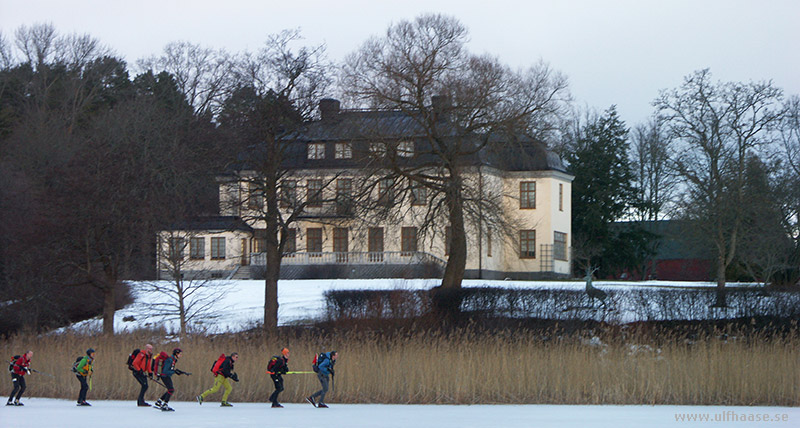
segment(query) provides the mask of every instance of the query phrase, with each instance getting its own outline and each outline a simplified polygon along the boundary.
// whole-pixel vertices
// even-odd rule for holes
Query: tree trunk
[[[460,314],[461,302],[463,297],[461,286],[465,271],[467,251],[463,212],[460,195],[460,184],[455,184],[446,196],[448,206],[450,226],[450,250],[441,285],[432,289],[432,297],[435,308],[441,318],[455,319]]]
[[[724,255],[719,255],[717,263],[717,279],[716,296],[716,300],[713,307],[727,307],[725,289],[726,279],[725,275],[726,267]]]
[[[282,251],[281,240],[278,235],[280,229],[278,220],[280,216],[277,197],[277,181],[272,178],[278,175],[275,171],[270,171],[273,175],[267,175],[266,196],[266,242],[265,295],[264,316],[264,330],[269,333],[276,333],[278,324],[278,282],[280,274]]]
[[[114,333],[115,299],[116,289],[114,282],[106,285],[103,289],[104,304],[103,305],[103,334],[114,336]]]

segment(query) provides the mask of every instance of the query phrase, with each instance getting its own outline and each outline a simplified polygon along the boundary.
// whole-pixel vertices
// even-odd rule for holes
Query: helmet
[[[172,354],[175,355],[176,355],[182,352],[182,349],[180,348],[175,348],[174,350],[173,348]]]
[[[88,348],[86,352],[89,356],[96,351],[94,350],[96,349],[91,348],[89,348],[89,350]]]

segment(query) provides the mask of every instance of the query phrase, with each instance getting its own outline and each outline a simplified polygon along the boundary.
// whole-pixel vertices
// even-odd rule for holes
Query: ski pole
[[[44,372],[33,369],[30,369],[30,371],[36,373],[45,375],[51,377],[51,378],[55,378],[56,377],[51,374]]]

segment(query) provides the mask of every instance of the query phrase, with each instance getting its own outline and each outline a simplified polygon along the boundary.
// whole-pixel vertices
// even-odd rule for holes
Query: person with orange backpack
[[[238,382],[238,376],[234,371],[234,365],[239,357],[238,353],[234,352],[227,357],[223,353],[213,365],[211,370],[215,377],[215,381],[214,386],[196,397],[198,403],[202,405],[208,395],[215,393],[223,386],[224,392],[222,398],[221,407],[233,407],[227,400],[232,390],[232,386],[228,379]]]
[[[270,376],[274,384],[275,390],[269,398],[273,408],[284,408],[278,401],[278,396],[284,389],[283,380],[282,375],[288,373],[288,362],[289,352],[288,348],[283,348],[281,351],[281,355],[272,357],[269,362],[267,368],[267,372]]]
[[[141,386],[137,402],[138,407],[151,407],[151,405],[144,400],[144,395],[148,388],[148,377],[153,378],[152,366],[151,366],[153,347],[151,344],[147,344],[144,349],[137,353],[133,359],[130,367],[136,380]]]

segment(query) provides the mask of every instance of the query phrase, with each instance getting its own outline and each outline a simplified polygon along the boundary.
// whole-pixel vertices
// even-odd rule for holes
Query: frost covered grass
[[[148,343],[168,352],[178,345],[185,353],[178,367],[194,375],[174,378],[177,390],[175,400],[189,400],[213,384],[210,366],[220,353],[238,352],[241,356],[236,366],[241,381],[234,384],[231,402],[265,402],[273,387],[265,372],[267,360],[285,345],[291,349],[290,369],[308,371],[315,351],[339,350],[334,391],[327,401],[334,403],[413,403],[468,404],[487,403],[735,405],[800,406],[800,334],[796,327],[782,335],[769,335],[748,330],[702,333],[689,339],[666,332],[638,332],[618,328],[593,334],[501,330],[490,334],[470,326],[462,329],[395,332],[389,335],[370,332],[323,333],[310,329],[285,329],[278,338],[246,333],[215,336],[194,336],[178,341],[158,332],[93,337],[70,335],[30,337],[19,336],[0,343],[0,355],[8,356],[34,349],[33,367],[56,376],[31,375],[27,396],[77,398],[78,382],[69,371],[70,364],[90,346],[98,350],[92,389],[88,399],[134,400],[139,388],[124,364],[130,350]],[[313,374],[288,375],[282,401],[299,402],[320,386]],[[152,383],[146,399],[154,400],[164,389]]]

